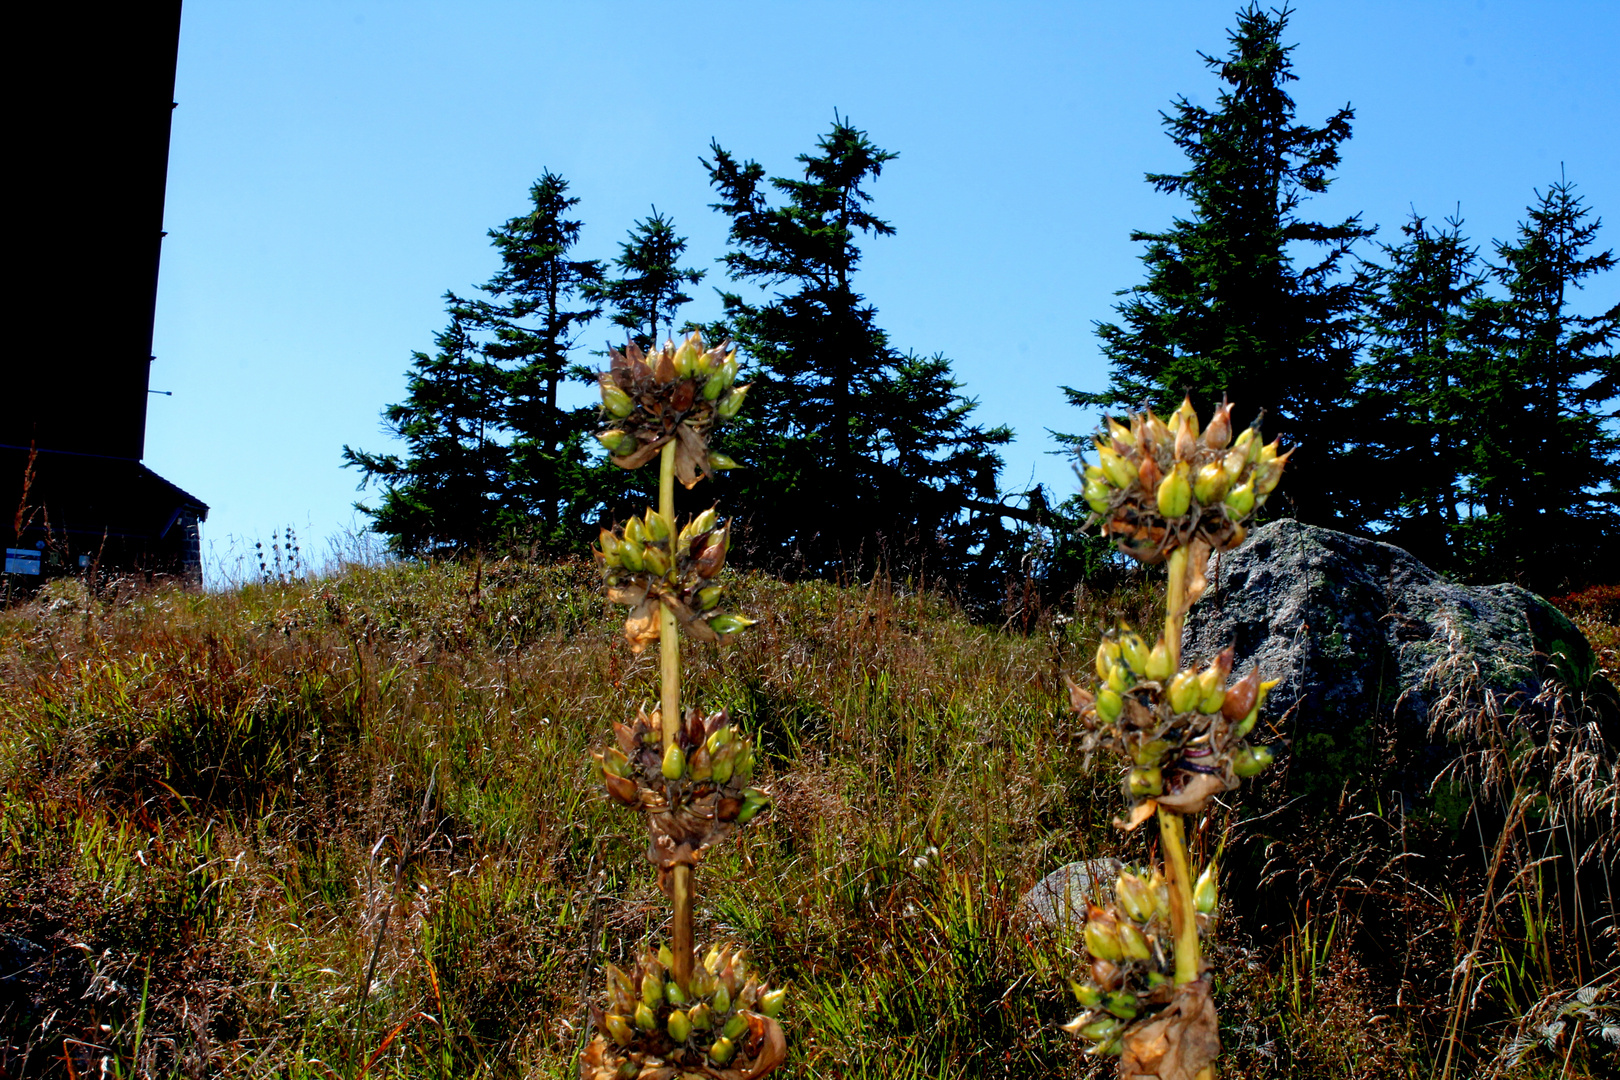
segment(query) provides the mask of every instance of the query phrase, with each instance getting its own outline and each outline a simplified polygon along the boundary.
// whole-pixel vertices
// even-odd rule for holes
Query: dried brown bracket
[[[707,715],[681,705],[680,636],[722,644],[753,621],[719,609],[730,528],[710,509],[677,527],[673,509],[675,479],[690,488],[712,471],[736,464],[707,445],[713,427],[737,414],[748,388],[734,385],[738,369],[734,350],[706,348],[698,334],[647,355],[633,345],[612,355],[611,369],[600,376],[603,408],[614,426],[598,435],[616,464],[629,470],[660,458],[659,508],[602,533],[598,552],[610,600],[630,607],[625,634],[636,653],[655,641],[660,645],[660,703],[614,728],[616,743],[595,756],[610,797],[648,816],[648,858],[659,868],[659,885],[673,903],[671,942],[643,949],[630,973],[608,964],[605,1002],[590,1006],[596,1034],[580,1058],[581,1080],[671,1080],[678,1077],[753,1080],[774,1071],[786,1058],[786,1039],[778,1020],[786,990],[770,988],[748,969],[741,949],[715,944],[698,963],[693,942],[694,873],[708,848],[770,807],[769,793],[751,785],[756,761],[753,745],[723,711]]]
[[[1210,552],[1228,550],[1242,541],[1248,520],[1276,487],[1289,454],[1263,443],[1255,427],[1232,439],[1230,404],[1223,404],[1203,431],[1188,400],[1165,423],[1151,412],[1130,415],[1128,425],[1111,420],[1096,444],[1098,461],[1085,468],[1084,499],[1121,551],[1145,563],[1168,563],[1165,631],[1153,646],[1125,626],[1106,636],[1097,653],[1095,690],[1069,681],[1071,704],[1081,719],[1087,762],[1100,750],[1118,759],[1128,811],[1115,825],[1129,832],[1156,816],[1164,866],[1122,870],[1115,883],[1112,904],[1090,906],[1084,933],[1091,964],[1071,986],[1084,1011],[1064,1027],[1090,1041],[1089,1053],[1120,1056],[1120,1075],[1127,1080],[1212,1080],[1219,1044],[1217,1019],[1199,941],[1211,932],[1218,903],[1218,870],[1213,860],[1194,880],[1181,815],[1201,813],[1215,795],[1234,789],[1273,762],[1273,749],[1250,741],[1272,682],[1262,681],[1258,670],[1229,685],[1233,653],[1227,648],[1203,667],[1181,667],[1180,645],[1185,614],[1207,588],[1204,571]]]

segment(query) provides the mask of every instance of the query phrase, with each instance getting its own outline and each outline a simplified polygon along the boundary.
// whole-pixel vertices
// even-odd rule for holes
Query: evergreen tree
[[[820,574],[871,567],[883,559],[901,570],[927,565],[941,573],[988,575],[1005,548],[996,478],[1002,461],[995,448],[1012,441],[1009,428],[981,428],[968,420],[976,402],[963,396],[945,358],[897,352],[876,323],[876,311],[854,287],[861,254],[858,236],[892,236],[894,228],[870,213],[868,185],[896,155],[878,148],[846,120],[836,117],[832,130],[818,141],[816,153],[799,156],[803,177],[766,177],[764,169],[713,144],[707,167],[719,199],[714,208],[729,216],[731,249],[724,258],[732,279],[777,289],[768,302],[750,303],[735,293],[722,293],[727,327],[753,365],[754,389],[726,448],[751,468],[731,475],[750,492],[739,502],[751,508],[746,540],[756,559],[774,568]]]
[[[1326,522],[1340,517],[1351,482],[1336,454],[1346,435],[1355,351],[1356,288],[1340,267],[1353,242],[1372,234],[1354,216],[1332,225],[1305,219],[1300,210],[1307,196],[1326,191],[1355,114],[1347,105],[1317,127],[1298,122],[1286,86],[1294,80],[1289,46],[1282,43],[1290,10],[1268,12],[1253,4],[1238,12],[1226,58],[1202,57],[1224,84],[1213,111],[1179,97],[1163,122],[1172,140],[1190,161],[1186,172],[1146,176],[1156,190],[1186,198],[1191,213],[1162,232],[1132,232],[1132,240],[1145,242],[1146,282],[1124,292],[1117,323],[1099,323],[1097,330],[1112,368],[1111,386],[1102,394],[1066,390],[1074,404],[1121,409],[1146,404],[1166,411],[1188,393],[1203,416],[1226,395],[1237,405],[1233,423],[1245,425],[1263,408],[1266,433],[1301,447],[1298,469],[1290,469],[1282,490],[1303,518]]]
[[[1620,443],[1610,425],[1620,390],[1614,341],[1620,330],[1620,304],[1596,316],[1580,316],[1571,310],[1572,293],[1615,263],[1612,251],[1591,251],[1600,227],[1568,181],[1562,180],[1537,195],[1514,241],[1497,243],[1490,273],[1504,295],[1477,299],[1471,311],[1477,348],[1470,373],[1471,470],[1467,498],[1475,512],[1465,523],[1474,575],[1496,580],[1510,576],[1547,591],[1581,580],[1611,579],[1620,528]]]
[[[344,465],[362,470],[362,487],[376,481],[382,488],[381,504],[374,509],[357,503],[357,508],[371,518],[373,530],[386,535],[392,552],[411,557],[451,555],[491,547],[510,524],[509,482],[510,450],[501,435],[510,376],[488,359],[469,333],[455,297],[448,295],[452,316],[448,327],[435,336],[436,353],[414,352],[405,401],[384,410],[385,427],[406,444],[407,455],[373,454],[343,446]]]
[[[1465,374],[1469,355],[1468,312],[1481,290],[1476,251],[1461,234],[1461,221],[1450,218],[1437,230],[1416,213],[1403,227],[1403,243],[1382,246],[1387,265],[1366,264],[1364,325],[1368,338],[1367,358],[1361,367],[1356,429],[1358,466],[1366,472],[1360,516],[1386,540],[1407,549],[1437,569],[1455,566],[1455,540],[1472,432]]]
[[[659,327],[664,326],[666,335],[673,335],[675,312],[692,298],[683,291],[686,286],[698,284],[705,275],[704,271],[679,267],[678,262],[687,245],[686,239],[676,235],[673,224],[653,207],[651,216],[636,222],[613,265],[626,276],[604,280],[591,286],[587,294],[612,309],[612,323],[629,331],[631,339],[644,349],[650,349],[660,344]]]
[[[526,520],[528,539],[550,549],[568,548],[589,533],[603,482],[601,467],[587,450],[586,440],[596,417],[594,408],[564,409],[559,403],[559,387],[572,376],[570,358],[583,327],[600,314],[600,303],[593,298],[603,276],[600,262],[572,258],[582,223],[568,216],[580,200],[567,196],[568,182],[548,169],[530,189],[531,210],[488,232],[503,265],[482,288],[492,299],[461,301],[460,312],[471,327],[489,336],[486,353],[510,373],[504,425],[512,433],[510,496]]]

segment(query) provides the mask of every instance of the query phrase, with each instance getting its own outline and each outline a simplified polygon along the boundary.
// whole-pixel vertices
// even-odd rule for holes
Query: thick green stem
[[[1166,878],[1168,886],[1175,951],[1175,981],[1177,985],[1197,980],[1201,971],[1196,914],[1192,892],[1192,880],[1181,815],[1159,808],[1157,813]]]
[[[679,633],[674,612],[665,604],[659,608],[662,737],[666,749],[675,742],[680,723],[680,660]],[[676,442],[672,440],[662,448],[660,463],[659,511],[669,525],[674,528],[674,469]]]
[[[667,605],[660,605],[659,613],[662,735],[665,749],[676,742],[681,723],[680,683],[681,679],[679,630],[674,612]],[[693,910],[694,888],[693,871],[690,866],[680,865],[673,868],[671,884],[674,904],[671,950],[674,958],[674,976],[676,983],[684,989],[689,989],[693,964]],[[673,439],[663,447],[660,460],[659,511],[670,528],[675,529],[674,496],[674,471],[676,443]]]
[[[1179,671],[1183,626],[1187,605],[1185,599],[1187,552],[1185,548],[1178,547],[1169,555],[1165,627],[1164,632],[1166,644],[1171,658],[1173,671]]]

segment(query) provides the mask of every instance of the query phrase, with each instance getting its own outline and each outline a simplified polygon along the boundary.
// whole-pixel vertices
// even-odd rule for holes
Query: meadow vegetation
[[[590,758],[631,701],[657,697],[657,658],[631,655],[590,562],[349,565],[319,577],[206,592],[61,583],[0,615],[0,1076],[569,1077],[589,1031],[585,1010],[604,958],[620,963],[668,917],[638,822],[610,807]],[[1061,676],[1089,666],[1102,628],[1151,621],[1163,597],[1136,575],[1000,626],[969,620],[950,598],[911,583],[792,583],[741,575],[730,586],[739,607],[762,620],[732,646],[692,648],[687,673],[705,708],[726,707],[759,743],[776,810],[713,855],[696,904],[697,940],[736,939],[771,983],[790,986],[788,1074],[798,1077],[1092,1076],[1112,1072],[1056,1028],[1074,1007],[1064,978],[1080,966],[1083,944],[1023,919],[1017,900],[1046,873],[1071,860],[1121,854],[1116,776],[1082,773]],[[1516,825],[1455,840],[1454,817],[1381,805],[1377,790],[1349,791],[1296,845],[1293,866],[1368,847],[1362,835],[1397,820],[1406,850],[1453,840],[1460,848],[1442,873],[1402,875],[1400,859],[1366,882],[1298,873],[1264,895],[1227,885],[1216,966],[1225,1077],[1611,1076],[1619,1031],[1612,941],[1549,898],[1557,866],[1512,867]],[[1593,593],[1569,603],[1613,675],[1617,634],[1613,595]],[[1192,834],[1197,857],[1208,858],[1234,819],[1262,813],[1247,799]],[[1455,975],[1465,954],[1483,958],[1465,985]],[[1405,950],[1379,936],[1393,923],[1407,927]]]

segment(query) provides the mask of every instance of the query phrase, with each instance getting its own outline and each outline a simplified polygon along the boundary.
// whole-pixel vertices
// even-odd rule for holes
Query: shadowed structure
[[[13,188],[18,194],[11,243],[20,272],[12,288],[11,347],[0,378],[0,524],[8,546],[6,569],[16,586],[97,563],[105,570],[200,577],[198,530],[208,506],[142,465],[181,3],[175,0],[125,5],[27,5],[11,19],[12,140]]]

